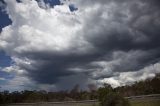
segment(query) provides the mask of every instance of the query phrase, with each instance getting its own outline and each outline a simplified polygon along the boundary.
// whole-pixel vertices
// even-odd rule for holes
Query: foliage
[[[116,93],[112,93],[114,92],[107,94],[106,98],[104,100],[101,104],[101,106],[129,106],[129,104],[128,100],[124,99],[123,97]]]
[[[152,94],[160,94],[160,74],[157,74],[155,78],[144,80],[145,81],[136,82],[135,84],[128,86],[128,85],[116,88],[113,89],[109,84],[104,84],[104,86],[97,89],[95,85],[92,84],[88,85],[89,90],[81,90],[79,87],[79,85],[75,85],[70,91],[66,91],[50,92],[42,91],[44,90],[38,91],[35,90],[33,91],[26,90],[22,91],[16,91],[12,92],[6,91],[1,91],[0,94],[0,104],[9,103],[14,103],[33,102],[47,102],[62,101],[81,100],[93,100],[98,99],[101,103],[105,103],[106,104],[112,102],[114,101],[112,100],[117,100],[116,103],[122,101],[120,102],[125,102],[123,98],[122,100],[122,97],[139,95]]]
[[[107,85],[103,85],[105,86],[98,89],[98,95],[99,93],[98,98],[100,102],[100,105],[103,106],[129,106],[129,102],[121,96],[116,92],[114,91],[110,85],[106,84]]]
[[[100,102],[104,102],[108,94],[112,92],[113,90],[111,86],[107,84],[105,84],[104,87],[100,87],[98,90],[98,99]]]
[[[121,87],[116,88],[114,89],[122,95],[125,96],[133,96],[140,95],[155,94],[160,94],[160,85],[159,87],[160,83],[160,74],[158,74],[153,78],[147,79],[143,81],[136,82],[134,83],[136,84],[123,86]]]

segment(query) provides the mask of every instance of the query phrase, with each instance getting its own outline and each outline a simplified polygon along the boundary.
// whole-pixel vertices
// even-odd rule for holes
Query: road
[[[84,101],[73,101],[59,102],[48,102],[34,103],[21,103],[9,104],[6,106],[92,106],[98,104],[98,101],[96,100],[88,100]]]
[[[6,106],[94,106],[99,103],[98,102],[97,100],[86,100],[84,101],[72,101],[58,102],[48,102],[34,103],[21,103],[9,104]],[[144,95],[136,96],[124,97],[130,100],[139,99],[146,99],[144,98],[152,99],[156,99],[160,100],[160,94],[153,94],[149,95]]]

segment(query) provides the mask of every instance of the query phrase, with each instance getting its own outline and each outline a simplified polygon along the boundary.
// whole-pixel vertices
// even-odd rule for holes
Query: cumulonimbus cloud
[[[41,6],[36,0],[25,0],[19,3],[14,0],[5,0],[7,7],[6,6],[7,13],[12,21],[12,24],[3,28],[0,38],[0,48],[4,50],[7,54],[11,56],[13,63],[10,67],[16,67],[13,71],[30,79],[30,80],[40,84],[54,84],[63,87],[65,86],[64,79],[71,83],[75,83],[86,84],[82,82],[96,82],[97,81],[102,82],[109,78],[118,78],[120,81],[107,80],[118,86],[122,84],[121,81],[123,76],[127,75],[129,76],[125,84],[137,80],[142,79],[128,74],[133,72],[143,76],[146,78],[156,73],[160,72],[153,64],[159,64],[160,52],[160,35],[159,37],[160,23],[159,1],[155,0],[150,1],[140,0],[136,0],[132,1],[128,0],[119,1],[113,0],[88,0],[84,1],[76,0],[72,1],[72,0],[65,2],[62,0],[63,4],[52,7],[46,6],[41,0]],[[71,3],[75,5],[78,9],[75,11],[71,12],[68,5]],[[78,76],[75,82],[71,81],[74,76]],[[86,81],[79,81],[81,80],[80,76],[83,76]],[[153,66],[154,68],[146,68]],[[148,70],[150,71],[144,71],[143,69]],[[135,79],[133,81],[128,79]]]

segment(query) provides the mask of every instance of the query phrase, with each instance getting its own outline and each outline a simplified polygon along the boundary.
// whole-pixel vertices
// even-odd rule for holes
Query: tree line
[[[1,91],[0,94],[0,104],[11,103],[23,103],[28,102],[26,103],[37,102],[46,102],[65,101],[70,101],[88,100],[94,100],[96,99],[102,102],[103,103],[105,102],[106,98],[111,99],[113,99],[110,97],[116,98],[120,98],[121,100],[120,96],[124,97],[128,96],[132,96],[150,94],[160,94],[160,74],[158,74],[153,78],[151,78],[143,81],[135,82],[134,84],[130,85],[123,86],[115,88],[113,88],[108,84],[104,84],[104,86],[102,87],[97,88],[96,85],[92,84],[89,84],[88,86],[89,90],[80,90],[80,89],[79,85],[75,85],[74,88],[69,91],[65,90],[67,91],[48,92],[43,90],[37,91],[36,90],[32,91],[27,90],[21,91],[16,91],[12,92],[6,91]]]

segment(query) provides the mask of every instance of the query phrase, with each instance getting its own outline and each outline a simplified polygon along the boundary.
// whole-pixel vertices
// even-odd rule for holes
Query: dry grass
[[[131,106],[160,106],[160,99],[144,99],[140,100],[134,100],[130,101]]]

